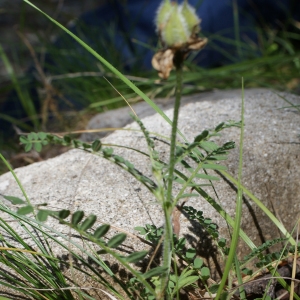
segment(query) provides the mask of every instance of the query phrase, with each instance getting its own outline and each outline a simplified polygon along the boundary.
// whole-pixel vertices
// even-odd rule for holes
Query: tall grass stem
[[[234,259],[236,255],[236,250],[238,243],[239,239],[240,227],[242,212],[242,198],[243,192],[241,184],[242,176],[243,152],[244,128],[244,83],[242,77],[242,100],[241,105],[242,103],[241,114],[241,126],[240,147],[239,160],[238,179],[237,186],[238,190],[237,197],[236,209],[235,220],[230,248],[224,271],[222,277],[221,281],[215,300],[219,300],[220,297],[223,292],[223,289],[226,283],[228,276],[233,264]]]

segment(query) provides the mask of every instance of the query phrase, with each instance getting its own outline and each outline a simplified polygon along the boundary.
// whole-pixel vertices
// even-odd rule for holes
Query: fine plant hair
[[[40,10],[28,0],[23,1],[39,11],[73,38],[109,70],[145,101],[167,122],[173,127],[171,137],[163,140],[170,143],[170,161],[163,161],[155,147],[154,138],[138,117],[132,116],[139,126],[147,144],[148,153],[128,147],[131,151],[137,151],[150,161],[152,173],[151,177],[144,174],[130,161],[114,153],[114,147],[104,144],[98,139],[88,144],[69,135],[61,136],[44,132],[32,133],[20,136],[20,141],[24,146],[26,151],[34,150],[41,151],[43,147],[49,144],[71,147],[93,154],[108,161],[129,173],[152,193],[164,214],[164,227],[159,228],[154,225],[144,224],[135,228],[144,238],[144,243],[151,246],[151,250],[133,251],[125,256],[119,249],[127,238],[125,233],[114,233],[111,224],[96,226],[97,216],[93,214],[86,216],[83,211],[59,210],[48,209],[46,204],[32,205],[14,171],[0,153],[0,157],[17,181],[25,199],[8,195],[1,195],[5,200],[19,207],[14,211],[1,202],[0,210],[22,226],[23,230],[34,243],[34,247],[3,218],[0,223],[1,229],[1,249],[3,254],[0,258],[0,263],[8,269],[0,270],[0,283],[21,295],[35,299],[97,299],[87,288],[72,283],[62,270],[61,265],[87,276],[96,284],[101,286],[100,290],[111,299],[181,299],[182,295],[195,291],[205,291],[210,298],[219,299],[230,299],[236,292],[241,299],[246,299],[242,271],[249,276],[249,281],[266,266],[277,277],[277,265],[270,264],[273,258],[277,262],[293,254],[298,255],[298,245],[291,235],[269,210],[242,185],[242,160],[244,120],[244,112],[242,104],[241,121],[223,121],[212,129],[205,129],[191,141],[187,140],[177,127],[182,88],[182,68],[183,60],[176,63],[176,95],[173,121],[138,88],[107,61],[76,36],[56,21]],[[222,276],[218,283],[214,281],[203,259],[197,256],[196,250],[188,245],[185,238],[176,236],[172,219],[172,214],[175,209],[181,209],[189,219],[198,223],[210,238],[213,245],[226,261]],[[253,242],[240,227],[243,194],[245,194],[259,206],[283,234],[283,238],[269,241],[257,248]],[[207,185],[214,186],[214,182],[218,180],[220,176],[208,174],[207,170],[218,171],[238,188],[235,219],[231,218],[217,201],[202,188],[199,179]],[[234,141],[218,145],[213,138],[232,126],[241,130],[238,180],[233,178],[222,164],[235,146]],[[214,221],[205,217],[205,213],[185,204],[181,200],[200,195],[213,207],[232,229],[231,240],[227,241],[220,233]],[[49,227],[46,222],[48,218],[54,218],[59,223],[73,230],[81,237],[85,247],[77,241]],[[49,240],[66,250],[69,255],[81,263],[84,268],[54,256]],[[102,258],[104,254],[109,254],[130,276],[125,283]],[[236,256],[236,247],[240,239],[250,248],[250,253],[243,260]],[[285,242],[285,248],[276,253],[266,254],[265,251],[278,242]],[[254,259],[258,259],[257,266],[259,270],[253,272],[245,266]],[[285,280],[279,276],[278,281],[289,291],[289,286]],[[147,265],[146,270],[141,270],[133,265],[137,263]],[[175,194],[173,185],[179,186],[179,191]],[[178,141],[178,136],[182,138],[183,142]],[[295,300],[300,298],[294,293]],[[235,277],[238,284],[233,284]],[[151,264],[156,259],[157,264]],[[68,243],[72,244],[71,250]]]

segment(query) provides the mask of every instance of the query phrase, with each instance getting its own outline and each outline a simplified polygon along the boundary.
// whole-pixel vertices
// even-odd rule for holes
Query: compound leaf
[[[127,236],[125,235],[127,234],[121,233],[119,234],[118,234],[111,238],[107,243],[107,247],[114,248],[116,248],[124,242]]]
[[[21,215],[25,215],[33,212],[34,211],[33,206],[29,205],[22,207],[17,210],[17,214]]]
[[[203,279],[206,280],[210,277],[210,272],[209,268],[205,267],[204,266],[201,270],[201,274]]]
[[[45,222],[50,214],[52,213],[52,211],[46,210],[39,210],[37,214],[37,219],[41,222]]]
[[[83,219],[84,215],[84,212],[82,211],[76,211],[72,216],[71,223],[76,226],[77,226],[79,222]]]
[[[81,231],[82,230],[85,231],[89,229],[93,226],[96,221],[97,218],[96,215],[91,214],[91,215],[88,216],[79,227]]]
[[[42,144],[38,142],[36,142],[35,144],[34,142],[34,147],[35,151],[40,152],[42,149]]]
[[[150,270],[142,275],[143,278],[146,279],[156,276],[161,275],[166,272],[168,268],[160,266],[155,268],[154,268]]]
[[[178,287],[179,291],[182,288],[190,285],[199,279],[199,276],[197,276],[193,275],[195,276],[190,276],[182,278],[179,278]]]
[[[59,218],[63,219],[67,218],[70,214],[70,211],[68,210],[62,209],[64,210],[59,211],[58,216]]]
[[[25,152],[29,152],[32,148],[33,144],[31,143],[26,143],[25,148]]]
[[[214,164],[203,164],[202,167],[203,169],[207,169],[220,170],[225,170],[227,169],[226,166]]]
[[[218,177],[206,174],[196,174],[196,176],[194,177],[202,179],[210,180],[214,181],[212,180],[220,180],[220,178]]]
[[[135,263],[143,259],[148,253],[148,251],[144,250],[146,251],[143,251],[135,252],[131,254],[126,257],[125,256],[125,260],[129,263]]]
[[[110,225],[106,224],[104,224],[102,225],[96,229],[94,233],[94,237],[97,239],[99,239],[105,235],[109,230],[110,229]]]
[[[11,196],[5,196],[3,195],[4,198],[12,203],[13,205],[24,204],[27,202],[17,197]]]

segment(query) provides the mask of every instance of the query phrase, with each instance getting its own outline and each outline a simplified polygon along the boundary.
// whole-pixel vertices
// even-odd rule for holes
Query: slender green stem
[[[246,300],[246,295],[245,290],[243,284],[242,276],[241,271],[240,264],[238,260],[237,256],[236,254],[234,258],[235,260],[236,276],[238,280],[238,283],[240,287],[239,289],[240,295],[241,300]]]
[[[170,210],[168,206],[166,205],[165,204],[163,208],[164,212],[165,224],[164,228],[164,232],[165,236],[164,235],[163,250],[163,265],[167,270],[162,276],[161,278],[160,291],[158,296],[157,299],[165,299],[164,296],[169,276],[171,261],[172,254],[171,247],[172,238],[173,234],[172,229],[170,214]]]
[[[170,154],[168,175],[167,186],[167,194],[165,200],[163,204],[163,208],[165,220],[165,236],[163,248],[163,266],[167,268],[167,272],[162,276],[161,283],[161,289],[159,299],[164,299],[164,292],[168,279],[171,262],[171,256],[172,254],[171,247],[173,235],[171,220],[171,215],[173,207],[172,202],[172,195],[173,177],[175,166],[176,158],[175,160],[176,139],[178,120],[182,89],[182,61],[178,61],[176,65],[176,95],[174,107],[173,119],[171,137]]]
[[[176,137],[178,121],[178,118],[180,105],[182,89],[182,67],[180,64],[176,69],[176,97],[174,107],[173,119],[171,136],[170,155],[169,163],[168,178],[167,192],[166,201],[169,203],[173,202],[172,201],[172,193],[173,179],[173,175],[175,167],[175,159]]]
[[[226,283],[228,275],[232,266],[233,261],[236,254],[236,248],[238,243],[240,230],[240,225],[242,213],[242,198],[243,192],[241,183],[242,173],[242,162],[243,162],[242,158],[243,150],[244,128],[244,91],[243,78],[242,81],[242,98],[241,121],[241,125],[240,148],[239,162],[238,177],[238,182],[237,186],[238,190],[237,199],[235,219],[235,222],[233,230],[232,238],[230,246],[230,250],[228,256],[223,274],[221,281],[215,300],[218,300],[223,292],[223,289]]]
[[[13,176],[22,192],[22,193],[24,196],[28,205],[31,205],[31,203],[21,183],[16,175],[14,171],[8,162],[0,152],[0,158],[9,170]]]

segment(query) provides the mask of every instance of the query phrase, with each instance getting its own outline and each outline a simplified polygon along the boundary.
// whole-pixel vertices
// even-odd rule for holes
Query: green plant
[[[25,145],[27,152],[33,147],[39,150],[44,144],[51,143],[72,146],[101,156],[107,159],[128,171],[145,185],[152,192],[157,196],[161,184],[161,191],[165,186],[165,182],[168,177],[166,170],[168,164],[159,161],[157,152],[155,151],[153,142],[140,120],[138,121],[148,143],[153,170],[160,182],[155,182],[142,174],[129,162],[121,157],[113,154],[113,148],[103,146],[98,139],[91,144],[85,143],[68,136],[61,138],[54,135],[43,133],[31,134],[27,137],[22,137],[21,140]],[[120,257],[107,247],[118,246],[126,236],[117,236],[113,241],[117,240],[117,244],[110,242],[104,244],[95,240],[95,234],[98,238],[98,231],[102,232],[102,227],[96,229],[93,235],[85,233],[95,222],[95,216],[90,216],[83,221],[80,226],[76,225],[82,221],[83,216],[83,212],[78,211],[74,213],[70,223],[64,220],[69,216],[70,212],[65,210],[58,212],[45,209],[41,206],[33,207],[30,203],[10,197],[5,198],[15,204],[24,205],[16,212],[20,214],[28,214],[36,210],[38,211],[36,216],[39,221],[45,221],[49,215],[58,219],[62,223],[76,230],[82,235],[102,248],[102,253],[104,251],[109,253],[119,260],[124,267],[130,267],[125,263],[125,259]],[[201,159],[200,166],[204,164],[205,168],[218,169],[221,167],[215,163],[218,158],[217,154],[223,154],[223,157],[218,157],[224,160],[225,149],[233,147],[220,146],[208,141],[214,134],[210,134],[206,132],[200,136],[196,137],[195,141],[191,144],[187,144],[177,149],[176,156],[177,161],[183,163],[187,156],[191,154],[193,149],[200,147],[204,153],[198,150],[193,160]],[[173,276],[173,280],[168,290],[171,294],[177,293],[179,288],[183,288],[191,280],[195,280],[199,278],[205,278],[207,270],[202,268],[201,273],[205,271],[204,275],[192,275],[194,272],[186,270],[185,275],[177,277],[176,272]],[[198,189],[200,188],[193,182],[193,178],[199,177],[208,180],[215,179],[211,177],[199,174],[200,168],[199,166],[195,171],[190,165],[186,165],[192,174],[191,177],[186,177],[176,170],[178,178],[183,178],[181,182],[183,186],[180,192],[181,196],[190,183]],[[140,258],[147,253],[143,252],[131,255],[128,259],[132,262],[134,258]],[[156,274],[154,269],[149,270],[152,278],[161,273],[164,268],[158,268]],[[187,252],[184,256],[185,260],[189,260],[196,254],[193,252]],[[178,251],[182,249],[183,240],[179,240],[174,246]],[[147,286],[133,269],[129,269],[145,287]],[[225,124],[216,127],[216,131],[226,128]],[[154,296],[158,291],[154,292],[148,285],[148,289]],[[172,287],[172,283],[175,279],[180,282]],[[193,196],[185,193],[184,197]],[[155,280],[157,291],[159,286]],[[214,163],[207,164],[212,159]],[[196,260],[199,269],[199,264]],[[147,273],[142,276],[147,276]]]
[[[175,169],[175,175],[174,180],[182,185],[182,190],[177,194],[186,197],[194,196],[194,194],[183,194],[183,191],[190,186],[197,191],[201,191],[201,187],[192,181],[198,177],[207,180],[215,180],[219,178],[204,174],[199,172],[200,168],[195,168],[186,162],[187,158],[191,158],[198,166],[202,166],[211,160],[215,163],[208,165],[208,168],[218,169],[222,166],[215,164],[216,159],[226,160],[227,149],[234,147],[227,145],[219,146],[208,140],[212,137],[219,131],[227,127],[226,123],[222,123],[211,133],[205,131],[196,137],[194,143],[178,146],[176,153],[176,161],[180,162],[192,174],[189,178],[179,171]],[[103,157],[107,159],[128,171],[139,180],[153,193],[157,193],[159,184],[139,172],[130,162],[119,156],[114,154],[112,147],[105,147],[98,139],[91,144],[85,143],[68,136],[62,138],[49,134],[35,134],[36,140],[30,139],[31,147],[35,144],[50,143],[72,146],[79,149],[90,152]],[[174,268],[171,275],[172,279],[168,283],[167,291],[172,295],[179,292],[177,288],[183,288],[180,283],[175,284],[174,282],[179,282],[186,278],[187,282],[200,279],[204,280],[204,284],[208,277],[207,269],[200,268],[203,262],[197,258],[193,261],[195,254],[195,250],[191,249],[185,249],[185,239],[177,239],[173,235],[172,242],[174,254],[184,260],[188,265],[184,273],[187,277],[178,277]],[[93,236],[97,235],[97,231],[102,233],[103,227],[96,229],[94,234],[87,235],[82,232],[90,228],[95,222],[95,216],[90,216],[82,223],[83,212],[79,211],[74,213],[71,222],[63,221],[69,216],[70,212],[64,210],[60,212],[45,209],[40,206],[34,207],[27,203],[19,199],[7,197],[5,198],[15,204],[22,204],[24,205],[18,212],[22,214],[28,214],[36,209],[38,210],[37,217],[40,221],[45,221],[48,216],[55,217],[62,223],[73,228],[93,242]],[[219,238],[218,229],[210,220],[203,217],[203,212],[196,211],[191,207],[182,207],[188,214],[189,218],[197,220],[204,228],[216,243],[217,246],[223,254],[228,255],[228,251],[226,247],[226,242],[223,238]],[[145,286],[144,282],[140,278],[134,277],[127,288],[130,290],[135,287],[140,294],[142,298],[148,297],[151,300],[159,290],[159,277],[156,276],[166,269],[162,269],[152,269],[149,271],[150,281],[155,286],[154,291],[148,288],[141,290],[141,286]],[[138,120],[148,142],[150,155],[154,172],[157,172],[156,177],[163,178],[164,170],[168,165],[158,159],[159,156],[154,147],[152,139],[142,123]],[[159,229],[152,225],[146,225],[146,227],[137,228],[154,246],[160,243],[163,236],[163,228]],[[254,257],[259,257],[269,263],[268,256],[260,256],[258,255],[280,240],[276,240],[260,247],[260,249],[253,249],[253,252],[244,261],[249,261]],[[141,259],[147,252],[141,252],[129,257],[129,259],[134,258]],[[105,246],[105,244],[97,244],[102,249],[98,253],[104,253],[108,250]],[[124,258],[120,257],[119,261],[125,268]],[[21,138],[26,146],[29,139]],[[117,243],[119,238],[122,243],[124,236],[117,236]],[[162,182],[164,187],[167,178],[165,174],[165,178]],[[113,248],[110,253],[118,257],[118,253],[113,253]],[[200,274],[197,274],[197,268],[201,269]],[[106,224],[104,232],[109,228]],[[231,123],[231,126],[236,126],[236,123]],[[210,291],[208,285],[206,290]],[[177,196],[178,200],[182,198]]]
[[[39,151],[46,144],[57,144],[76,148],[104,158],[130,173],[153,193],[164,212],[165,220],[165,228],[157,228],[152,225],[137,228],[154,247],[163,246],[162,263],[143,272],[134,268],[131,263],[140,262],[149,257],[149,251],[134,252],[126,256],[120,254],[118,250],[126,238],[125,233],[109,235],[110,225],[94,226],[97,219],[95,215],[85,216],[83,211],[56,210],[48,209],[44,203],[33,207],[23,189],[25,200],[8,196],[3,197],[15,205],[20,205],[16,213],[1,204],[1,210],[11,216],[22,225],[38,247],[40,252],[34,250],[3,219],[1,225],[6,233],[17,241],[17,246],[3,236],[5,255],[2,262],[15,271],[25,265],[26,272],[19,272],[22,282],[4,274],[3,284],[11,281],[15,284],[15,289],[22,293],[29,293],[34,299],[72,299],[76,297],[67,289],[71,286],[60,269],[58,263],[63,263],[55,258],[49,246],[40,242],[30,230],[32,228],[63,248],[84,265],[85,270],[71,263],[66,263],[67,267],[73,268],[89,276],[116,297],[122,299],[126,297],[133,299],[180,299],[180,292],[187,288],[198,289],[203,286],[211,297],[221,298],[230,297],[231,272],[235,272],[239,282],[242,286],[240,265],[246,261],[239,261],[235,254],[237,242],[240,237],[248,245],[252,252],[245,260],[249,261],[255,256],[267,264],[270,262],[269,256],[260,254],[275,242],[270,242],[258,249],[244,232],[240,228],[241,205],[242,191],[251,194],[241,185],[241,173],[242,151],[240,155],[239,180],[235,181],[226,172],[226,168],[220,163],[227,159],[228,152],[235,146],[232,142],[219,145],[213,141],[214,136],[229,127],[240,127],[243,133],[243,110],[242,114],[242,122],[222,122],[211,131],[205,130],[194,138],[192,142],[187,141],[177,127],[178,114],[182,89],[182,65],[185,52],[189,47],[184,39],[184,48],[174,49],[173,57],[177,73],[176,97],[173,122],[143,93],[111,65],[82,41],[44,13],[46,16],[69,34],[154,108],[168,123],[172,124],[172,134],[170,140],[170,157],[168,162],[161,160],[151,136],[141,121],[135,118],[143,133],[148,146],[148,153],[143,153],[151,162],[153,178],[144,175],[129,161],[114,153],[114,149],[98,140],[90,144],[76,139],[70,134],[63,137],[43,132],[29,134],[20,138],[27,152],[33,148]],[[211,237],[216,246],[226,258],[227,262],[221,282],[216,284],[207,284],[211,273],[200,257],[196,257],[196,249],[186,246],[186,239],[174,237],[170,215],[182,199],[196,196],[203,196],[234,229],[231,241],[227,247],[225,239],[219,237],[218,229],[213,222],[191,207],[183,207],[189,218],[197,221]],[[219,171],[233,181],[238,188],[236,219],[230,218],[219,204],[203,190],[197,179],[204,180],[206,185],[213,185],[213,181],[218,180],[218,176],[213,176],[206,173],[208,169]],[[49,230],[45,222],[48,217],[54,218],[60,223],[76,231],[83,239],[88,250],[53,229]],[[131,273],[132,278],[125,283],[109,268],[102,258],[102,254],[109,254],[125,269]],[[286,240],[295,246],[295,242],[291,236],[271,213],[256,199],[261,208],[283,233]],[[79,286],[73,286],[73,291],[80,299],[95,299]],[[125,294],[125,296],[100,273],[99,269],[103,270]],[[76,249],[82,251],[86,257],[81,256],[66,246],[69,241]],[[180,184],[180,190],[175,196],[172,188],[174,183]],[[182,144],[177,142],[177,133],[185,140]],[[239,292],[241,298],[246,299],[242,287]],[[282,251],[280,255],[274,254],[273,258],[278,259],[286,252]],[[55,269],[55,276],[48,269],[48,265]],[[38,273],[44,275],[38,280],[33,280]],[[54,237],[54,233],[59,235],[63,242]],[[15,175],[1,154],[1,158]],[[24,1],[37,9],[30,1],[24,0]],[[30,253],[30,259],[22,253]],[[97,266],[89,264],[88,258]],[[228,286],[224,286],[228,277],[229,282]],[[178,166],[182,166],[185,171],[181,171]],[[26,216],[34,212],[34,217]],[[132,147],[131,151],[139,151]],[[242,149],[242,136],[240,149]],[[14,288],[10,282],[9,287]],[[30,264],[34,261],[34,267]],[[44,259],[39,259],[41,255]]]

